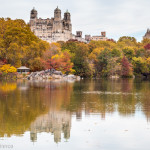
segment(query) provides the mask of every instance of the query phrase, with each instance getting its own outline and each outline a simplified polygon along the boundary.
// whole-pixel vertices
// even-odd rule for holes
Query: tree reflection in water
[[[37,82],[21,81],[10,83],[11,82],[0,83],[0,138],[5,136],[10,137],[13,135],[19,136],[23,135],[26,131],[30,131],[30,138],[33,142],[37,140],[37,133],[41,133],[43,132],[50,133],[54,135],[54,141],[57,143],[61,141],[61,134],[63,133],[66,140],[70,139],[71,123],[72,115],[76,115],[77,120],[82,120],[83,111],[88,116],[94,114],[101,115],[102,120],[106,118],[108,113],[112,114],[118,112],[120,116],[124,117],[136,115],[134,114],[139,111],[143,111],[148,121],[150,120],[150,81],[138,81],[131,79],[120,79],[118,80],[84,80],[80,82],[76,82],[72,83],[59,81],[50,81]]]

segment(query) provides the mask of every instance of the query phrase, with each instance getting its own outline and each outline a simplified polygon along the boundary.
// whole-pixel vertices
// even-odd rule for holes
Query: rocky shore
[[[61,71],[57,71],[54,69],[50,69],[41,71],[35,72],[33,72],[29,75],[28,75],[27,79],[30,80],[45,80],[52,79],[56,80],[54,79],[69,80],[80,80],[80,76],[70,75],[63,74]]]

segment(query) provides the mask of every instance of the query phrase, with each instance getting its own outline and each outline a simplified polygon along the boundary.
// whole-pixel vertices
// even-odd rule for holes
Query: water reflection
[[[87,117],[91,115],[99,115],[104,121],[106,118],[106,114],[112,114],[117,112],[122,117],[134,116],[137,112],[141,112],[145,114],[147,121],[150,120],[150,81],[140,81],[124,79],[124,80],[118,79],[120,80],[84,80],[80,82],[69,83],[69,82],[54,81],[48,82],[50,81],[37,82],[21,81],[10,83],[4,82],[0,83],[0,137],[10,137],[13,135],[18,136],[22,136],[26,131],[30,131],[30,139],[32,142],[36,142],[38,138],[38,133],[44,133],[42,132],[50,133],[54,136],[54,140],[56,143],[61,142],[61,137],[63,132],[64,139],[68,140],[70,137],[71,128],[72,116],[76,116],[77,121],[81,121],[84,113]]]
[[[37,140],[37,133],[45,132],[50,133],[52,133],[54,136],[54,140],[56,143],[61,142],[61,134],[63,131],[64,137],[67,141],[70,137],[71,121],[71,116],[70,112],[62,111],[49,111],[48,114],[38,117],[35,121],[31,123],[30,129],[31,133],[30,132],[31,137],[31,141],[34,142]]]

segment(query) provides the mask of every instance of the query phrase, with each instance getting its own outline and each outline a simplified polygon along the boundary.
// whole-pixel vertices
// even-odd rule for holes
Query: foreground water
[[[31,82],[27,81],[9,82],[1,82],[0,85],[0,149],[29,150],[35,149],[38,150],[82,150],[140,150],[149,150],[150,128],[150,81],[123,80],[119,79],[120,80],[85,80],[78,82],[62,82],[58,81],[44,82]]]

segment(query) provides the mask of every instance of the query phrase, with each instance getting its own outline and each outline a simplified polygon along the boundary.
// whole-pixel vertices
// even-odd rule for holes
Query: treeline
[[[150,72],[150,40],[146,39],[141,42],[137,42],[134,37],[121,37],[117,42],[113,40],[103,41],[92,41],[88,44],[75,41],[52,43],[50,44],[37,38],[31,31],[29,26],[24,21],[19,19],[15,20],[1,18],[0,21],[0,65],[9,64],[15,67],[20,67],[21,65],[29,67],[32,71],[36,71],[53,68],[67,74],[72,73],[84,77],[108,77],[112,76],[131,77],[135,76],[148,75]]]
[[[65,43],[64,42],[60,42],[61,46],[61,51],[68,49],[71,54],[71,60],[74,64],[73,69],[75,70],[75,74],[85,77],[109,77],[113,76],[122,77],[131,77],[136,76],[149,75],[150,73],[150,41],[149,39],[145,39],[141,42],[137,42],[135,38],[133,37],[125,37],[125,36],[120,38],[117,42],[113,40],[103,41],[92,41],[88,44],[73,41],[69,41]]]

